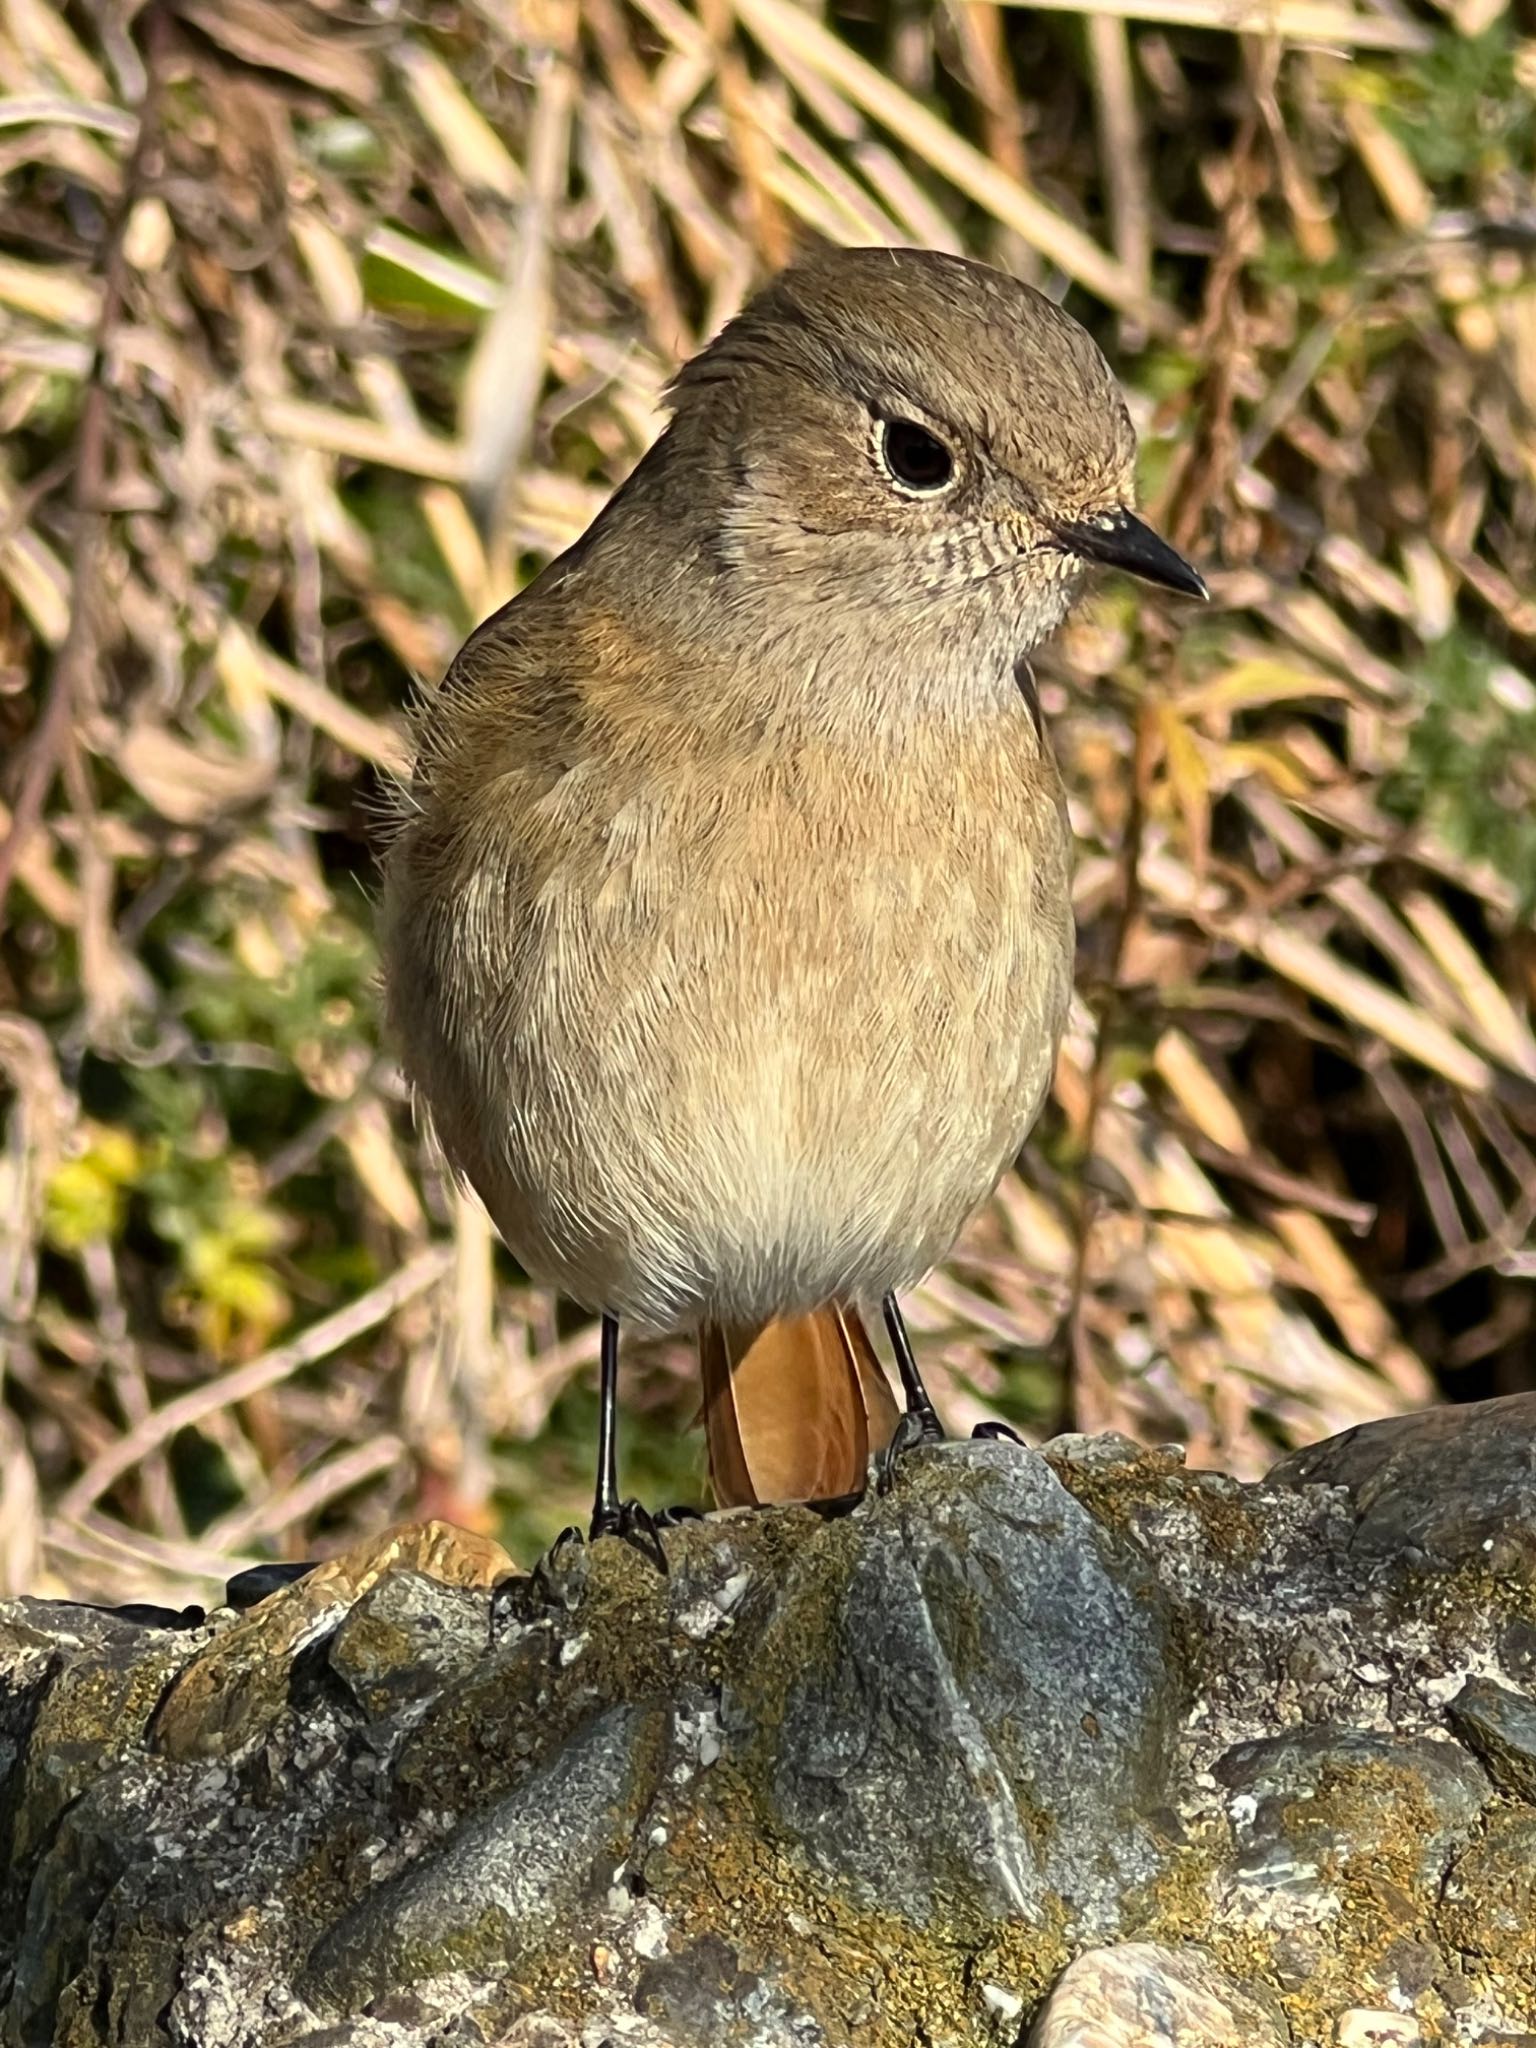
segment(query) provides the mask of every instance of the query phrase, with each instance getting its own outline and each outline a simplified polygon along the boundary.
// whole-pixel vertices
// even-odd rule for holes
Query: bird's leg
[[[877,1488],[883,1494],[892,1485],[897,1461],[919,1445],[944,1441],[945,1432],[919,1372],[894,1292],[883,1296],[882,1310],[903,1386],[906,1408],[878,1461]]]
[[[583,1595],[589,1571],[586,1545],[611,1534],[629,1543],[665,1576],[669,1568],[659,1533],[660,1528],[695,1515],[695,1510],[679,1508],[654,1516],[638,1501],[619,1499],[617,1445],[619,1324],[616,1315],[603,1314],[600,1347],[600,1405],[597,1474],[593,1510],[586,1538],[575,1524],[564,1529],[525,1580],[520,1574],[497,1589],[500,1606],[493,1611],[493,1622],[518,1613],[531,1592],[535,1607],[573,1610]]]
[[[883,1298],[883,1312],[899,1368],[906,1397],[906,1410],[892,1440],[891,1451],[897,1457],[920,1442],[943,1441],[945,1433],[919,1374],[895,1296],[891,1293]],[[1005,1440],[1024,1447],[1025,1440],[1005,1422],[989,1420],[977,1424],[971,1433],[974,1440]]]
[[[602,1318],[600,1346],[600,1408],[596,1487],[591,1529],[591,1537],[614,1532],[620,1511],[617,1459],[617,1399],[619,1340],[619,1326],[616,1316],[605,1313]]]
[[[889,1292],[882,1299],[882,1311],[901,1378],[905,1400],[905,1420],[915,1425],[911,1430],[897,1432],[907,1435],[912,1443],[944,1441],[945,1432],[921,1378],[895,1294]]]
[[[589,1535],[591,1542],[609,1534],[626,1540],[664,1574],[669,1570],[654,1516],[637,1500],[620,1500],[618,1486],[617,1439],[619,1326],[616,1315],[604,1313],[601,1331],[600,1409],[597,1482]]]

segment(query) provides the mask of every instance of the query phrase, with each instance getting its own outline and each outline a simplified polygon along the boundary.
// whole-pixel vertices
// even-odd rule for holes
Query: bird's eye
[[[878,440],[879,453],[883,464],[894,481],[909,492],[928,494],[940,492],[952,481],[955,471],[954,457],[946,445],[921,425],[905,418],[881,422]]]

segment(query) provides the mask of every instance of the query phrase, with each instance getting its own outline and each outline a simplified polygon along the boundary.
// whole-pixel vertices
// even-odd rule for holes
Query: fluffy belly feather
[[[456,927],[440,934],[458,961],[487,962],[473,1035],[427,1049],[418,1064],[440,1077],[432,1102],[444,1148],[475,1185],[525,1270],[584,1304],[662,1330],[713,1319],[735,1323],[911,1284],[940,1259],[1021,1146],[1049,1085],[1070,988],[1069,848],[1054,773],[1045,784],[1036,758],[1024,778],[992,759],[981,774],[849,797],[817,814],[797,789],[712,809],[708,830],[684,836],[671,806],[646,815],[633,798],[603,828],[600,860],[574,855],[547,868],[512,948],[471,921],[507,912],[496,888],[466,891]]]

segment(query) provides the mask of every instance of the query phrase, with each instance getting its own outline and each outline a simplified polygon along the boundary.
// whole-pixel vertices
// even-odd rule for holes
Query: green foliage
[[[289,1105],[296,1084],[323,1101],[347,1099],[376,1047],[375,984],[376,960],[371,931],[339,903],[316,915],[295,901],[281,918],[231,892],[202,895],[182,922],[172,950],[172,1000],[192,1032],[217,1045],[251,1045],[274,1058],[226,1068],[219,1084],[232,1117],[253,1116],[259,1125],[279,1097]]]
[[[1382,785],[1381,801],[1390,814],[1431,827],[1461,856],[1489,863],[1514,889],[1524,915],[1536,905],[1536,688],[1468,631],[1455,631],[1425,652],[1415,671],[1421,694],[1421,713],[1409,727],[1403,761]]]
[[[374,175],[387,172],[391,161],[389,149],[377,130],[360,119],[349,115],[337,115],[314,123],[300,133],[308,153],[316,164],[336,172],[353,176]]]
[[[452,621],[465,634],[476,621],[466,615],[458,592],[447,573],[420,507],[417,493],[397,477],[374,475],[358,479],[346,493],[347,509],[376,544],[381,586],[425,617]]]
[[[1536,161],[1536,93],[1517,74],[1519,46],[1506,15],[1478,37],[1444,36],[1435,38],[1426,52],[1381,84],[1382,109],[1425,176],[1440,186],[1469,186],[1511,170],[1528,178]]]
[[[246,1356],[272,1340],[291,1321],[294,1305],[286,1255],[297,1249],[305,1278],[324,1290],[377,1277],[363,1249],[322,1243],[303,1256],[308,1222],[292,1189],[283,1203],[263,1193],[261,1157],[329,1103],[349,1100],[373,1055],[373,949],[362,927],[337,906],[305,921],[302,933],[284,932],[237,891],[205,893],[178,909],[168,953],[167,996],[188,1029],[222,1055],[205,1063],[127,1064],[114,1070],[115,1118],[88,1125],[88,1142],[57,1166],[46,1192],[46,1231],[54,1249],[76,1255],[95,1240],[119,1245],[133,1232],[162,1278],[158,1296],[167,1325],[185,1330],[215,1360]]]
[[[397,233],[385,251],[369,251],[359,270],[369,304],[396,314],[463,330],[478,323],[488,303],[494,303],[495,281],[465,263],[454,249],[434,249]]]
[[[122,1232],[129,1193],[144,1171],[144,1149],[133,1133],[119,1127],[90,1123],[84,1126],[85,1148],[56,1167],[45,1190],[44,1229],[52,1248],[72,1255],[95,1242],[116,1240]]]
[[[220,1153],[200,1157],[162,1145],[141,1182],[151,1228],[174,1255],[174,1276],[164,1301],[169,1320],[188,1326],[214,1359],[243,1356],[260,1349],[289,1319],[292,1303],[274,1262],[290,1233],[283,1215],[259,1197],[259,1178],[250,1161]]]
[[[49,1244],[66,1255],[78,1255],[94,1243],[120,1245],[132,1229],[152,1244],[151,1263],[162,1276],[161,1307],[167,1323],[187,1329],[215,1360],[247,1355],[267,1342],[289,1319],[293,1303],[279,1272],[278,1257],[293,1231],[281,1212],[261,1197],[259,1172],[249,1157],[229,1151],[223,1120],[211,1115],[200,1084],[158,1068],[139,1071],[131,1124],[88,1124],[86,1147],[61,1163],[50,1178],[45,1195],[45,1227]]]
[[[552,1408],[537,1444],[503,1446],[497,1460],[497,1536],[513,1555],[524,1559],[539,1555],[567,1523],[585,1524],[590,1508],[598,1407],[594,1373],[568,1386]],[[639,1405],[626,1375],[623,1423],[620,1440],[621,1491],[656,1508],[677,1505],[706,1506],[708,1497],[702,1433],[689,1427],[691,1404]]]

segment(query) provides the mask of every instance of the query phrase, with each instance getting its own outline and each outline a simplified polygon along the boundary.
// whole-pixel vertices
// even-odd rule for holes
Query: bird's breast
[[[688,1320],[705,1306],[734,1318],[912,1280],[936,1259],[1018,1149],[1048,1085],[1070,985],[1069,847],[1058,779],[1022,709],[1004,735],[855,758],[827,748],[718,765],[694,760],[606,785],[585,773],[541,796],[536,870],[509,986],[488,1005],[505,1035],[496,1057],[507,1134],[487,1199],[516,1249],[582,1299],[611,1299],[651,1323]],[[607,1269],[583,1287],[582,1265]]]

